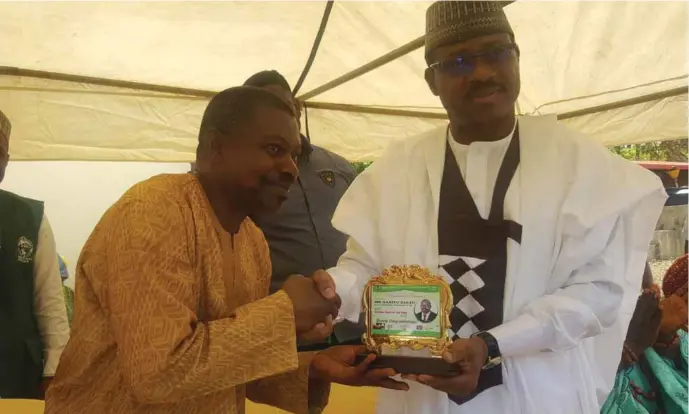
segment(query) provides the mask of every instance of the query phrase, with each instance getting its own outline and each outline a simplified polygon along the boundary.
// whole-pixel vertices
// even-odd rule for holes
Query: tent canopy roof
[[[325,2],[0,2],[0,16],[0,107],[13,121],[11,151],[13,160],[191,161],[194,156],[198,126],[210,93],[240,84],[255,71],[277,69],[294,85],[304,69],[324,12]],[[559,114],[564,122],[607,145],[686,138],[687,62],[687,3],[680,2],[523,2],[511,3],[506,10],[521,49],[521,93],[517,109],[521,114]],[[429,92],[422,75],[425,68],[421,46],[427,2],[335,2],[316,56],[299,93],[307,98],[309,132],[313,142],[354,161],[375,159],[390,144],[446,122],[439,100]],[[327,90],[319,87],[407,45],[398,58]]]

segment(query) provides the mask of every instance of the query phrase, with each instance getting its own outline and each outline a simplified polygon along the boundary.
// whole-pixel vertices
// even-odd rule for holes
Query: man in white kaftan
[[[647,248],[666,197],[660,181],[651,173],[610,153],[605,148],[562,126],[554,116],[514,117],[514,105],[519,92],[518,63],[519,51],[502,9],[493,2],[445,2],[434,3],[427,13],[426,78],[433,93],[439,96],[448,112],[450,125],[396,145],[356,179],[341,201],[332,221],[336,228],[350,236],[347,249],[336,267],[328,270],[343,303],[339,315],[355,322],[359,317],[362,290],[369,279],[391,265],[420,264],[445,277],[450,284],[461,284],[468,299],[454,302],[463,315],[461,324],[452,322],[453,354],[468,366],[478,366],[476,378],[461,382],[424,376],[411,376],[409,393],[381,390],[378,399],[378,414],[595,414],[612,386],[625,335],[641,283]],[[457,167],[462,174],[457,185],[466,187],[481,219],[489,223],[498,199],[502,215],[496,223],[515,225],[517,236],[505,237],[506,253],[503,275],[491,289],[503,297],[499,304],[500,322],[479,333],[479,318],[496,310],[474,298],[490,283],[477,270],[483,261],[467,256],[465,274],[450,274],[447,268],[459,258],[439,253],[439,233],[448,232],[439,219],[448,170]],[[488,366],[482,364],[497,348],[502,361],[496,382],[481,385]],[[511,181],[498,178],[515,139],[517,160]],[[469,244],[483,235],[457,227],[455,235]],[[503,200],[496,197],[502,181]],[[410,356],[416,351],[397,350]]]

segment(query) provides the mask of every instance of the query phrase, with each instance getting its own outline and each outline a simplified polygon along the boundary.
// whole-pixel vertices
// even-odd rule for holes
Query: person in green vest
[[[53,232],[45,214],[42,202],[22,197],[8,191],[0,190],[0,333],[0,398],[40,399],[54,374],[61,354],[69,338],[69,329]],[[9,158],[9,142],[11,127],[9,119],[0,110],[0,184],[4,178]]]

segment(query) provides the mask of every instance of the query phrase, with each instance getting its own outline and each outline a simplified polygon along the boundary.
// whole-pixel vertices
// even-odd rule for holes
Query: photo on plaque
[[[365,287],[362,300],[366,331],[362,338],[368,350],[378,355],[371,368],[393,368],[399,373],[425,373],[439,375],[450,375],[456,372],[455,367],[444,362],[440,357],[451,343],[448,335],[449,319],[452,303],[452,294],[448,284],[442,277],[432,274],[428,269],[415,265],[408,266],[393,266],[387,269],[380,275],[371,279]],[[404,347],[414,350],[428,349],[433,357],[419,357],[383,355],[383,347],[389,347],[393,349]]]
[[[441,287],[437,285],[374,285],[371,289],[371,319],[372,323],[371,336],[403,336],[441,338],[442,334],[438,315],[441,292]]]

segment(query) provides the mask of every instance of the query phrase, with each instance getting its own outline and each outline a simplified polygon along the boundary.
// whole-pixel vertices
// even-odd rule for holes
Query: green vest
[[[37,398],[44,364],[43,347],[37,321],[34,312],[34,262],[38,239],[38,234],[43,215],[43,203],[18,196],[12,193],[0,190],[0,398]]]

